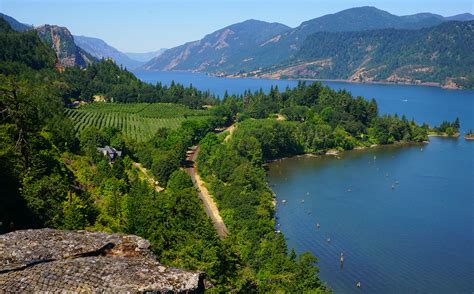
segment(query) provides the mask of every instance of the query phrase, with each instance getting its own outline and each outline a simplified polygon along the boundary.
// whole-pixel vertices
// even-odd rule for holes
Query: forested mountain
[[[296,28],[283,30],[260,42],[239,44],[239,50],[228,49],[224,52],[214,53],[205,50],[206,38],[170,49],[161,56],[150,61],[142,68],[148,70],[185,70],[207,72],[218,75],[229,76],[258,76],[265,73],[266,77],[275,78],[286,76],[297,78],[311,77],[358,80],[362,81],[377,80],[413,82],[433,82],[453,85],[450,80],[469,79],[467,71],[454,64],[448,65],[453,56],[439,52],[440,56],[427,63],[427,58],[415,59],[403,59],[403,66],[412,66],[413,70],[402,69],[403,75],[398,73],[389,79],[390,74],[384,76],[376,75],[366,79],[357,77],[351,78],[351,71],[341,72],[340,68],[335,71],[326,61],[318,60],[309,67],[290,69],[284,73],[275,71],[295,65],[296,60],[307,60],[308,55],[316,55],[321,51],[331,51],[330,47],[322,41],[318,41],[318,37],[337,39],[342,47],[337,47],[333,54],[343,55],[354,54],[361,56],[368,53],[358,52],[362,47],[354,45],[356,35],[348,32],[358,32],[365,38],[382,38],[380,42],[397,42],[397,40],[385,40],[384,36],[390,39],[390,34],[401,36],[400,47],[402,42],[409,42],[415,35],[417,39],[429,38],[430,29],[451,20],[468,20],[474,17],[469,13],[446,17],[429,13],[422,13],[404,16],[397,16],[373,7],[358,7],[306,21]],[[469,41],[471,36],[468,32],[464,41],[458,38],[456,42],[447,42],[449,50],[458,52],[460,57],[466,54],[464,43]],[[441,48],[424,48],[437,43],[420,41],[410,48],[411,52],[444,50]],[[445,39],[450,39],[449,34],[456,34],[455,29],[451,31],[448,26],[433,32],[441,43],[443,34],[447,34]],[[404,55],[403,51],[390,50],[384,56],[388,62],[395,60]],[[441,67],[452,70],[449,77],[433,73],[441,71]],[[319,66],[327,67],[322,75],[311,73],[311,68],[320,73]],[[204,52],[209,52],[220,57],[215,60]],[[357,70],[359,64],[350,64],[353,71]],[[378,59],[378,66],[384,66],[384,60]],[[220,36],[225,29],[214,33],[216,37]],[[379,31],[383,29],[392,29],[392,31]],[[420,70],[429,71],[421,75]],[[466,86],[466,82],[458,84]],[[229,43],[228,47],[236,46]],[[343,41],[347,37],[352,39]]]
[[[114,60],[117,64],[130,69],[136,68],[144,63],[140,61],[132,59],[126,54],[122,52],[111,46],[104,41],[100,39],[91,37],[81,36],[74,36],[74,42],[81,48],[93,56],[99,59],[106,58],[110,58]]]
[[[25,31],[33,28],[34,27],[20,22],[18,21],[14,18],[10,16],[0,13],[0,18],[2,18],[8,22],[10,24],[11,28],[17,31]]]
[[[388,29],[357,32],[319,32],[309,36],[298,51],[295,58],[282,67],[261,71],[257,75],[276,78],[287,77],[327,79],[342,79],[361,82],[376,81],[418,83],[435,82],[447,87],[474,87],[474,56],[471,51],[474,46],[474,20],[465,22],[446,22],[436,27],[417,30],[406,30]]]
[[[38,70],[45,68],[53,68],[55,65],[56,57],[53,51],[45,44],[41,41],[36,32],[32,30],[21,33],[17,33],[4,19],[0,18],[0,74],[8,75],[11,74],[15,74],[28,68]]]
[[[372,7],[366,6],[347,9],[334,14],[327,15],[303,22],[300,26],[294,29],[297,34],[306,35],[320,31],[336,32],[337,31],[358,31],[374,29],[389,28],[415,29],[433,26],[441,23],[444,19],[442,16],[429,13],[420,13],[412,15],[401,16],[397,16],[385,11]]]
[[[450,17],[446,17],[444,18],[448,21],[467,21],[474,20],[474,15],[470,13],[464,13],[456,15]]]
[[[0,18],[4,19],[9,24],[13,30],[21,32],[29,30],[35,30],[42,41],[53,49],[56,54],[57,60],[57,66],[62,67],[62,68],[77,65],[84,67],[94,61],[94,57],[76,45],[74,38],[67,28],[54,25],[43,25],[35,28],[35,27],[21,23],[12,17],[4,14],[0,14]]]
[[[337,13],[327,15],[303,22],[301,25],[282,34],[274,36],[254,51],[249,53],[252,59],[256,61],[255,63],[241,63],[234,67],[234,70],[254,70],[260,67],[266,67],[284,62],[296,54],[307,37],[312,34],[318,32],[331,32],[360,31],[389,28],[418,29],[437,25],[443,22],[444,18],[438,15],[427,13],[421,13],[413,15],[401,16],[397,16],[373,7],[358,7],[341,11]]]
[[[442,16],[429,13],[421,13],[413,15],[401,16],[397,16],[373,7],[357,7],[344,10],[334,14],[327,15],[303,22],[301,25],[287,32],[281,36],[279,42],[274,42],[275,46],[269,47],[273,50],[285,50],[290,55],[298,49],[304,41],[308,35],[317,32],[332,32],[359,31],[388,28],[418,29],[437,25],[444,21]]]
[[[111,46],[102,40],[97,38],[82,36],[70,36],[71,34],[67,28],[50,25],[45,25],[36,28],[43,41],[52,46],[58,56],[61,66],[71,66],[71,64],[76,64],[83,67],[92,61],[93,57],[98,59],[107,58],[111,58],[119,65],[132,69],[142,65],[146,62],[159,55],[164,49],[158,51],[145,53],[124,53]],[[22,23],[10,16],[0,13],[0,17],[6,20],[15,31],[24,31],[35,28],[31,26]],[[71,43],[72,40],[76,46]]]
[[[153,59],[144,65],[142,69],[149,70],[185,70],[212,71],[226,64],[232,64],[237,61],[242,60],[255,48],[273,36],[289,29],[287,26],[277,23],[270,23],[254,20],[248,20],[243,22],[232,25],[212,33],[197,41],[187,43],[178,47],[166,50],[163,54]]]

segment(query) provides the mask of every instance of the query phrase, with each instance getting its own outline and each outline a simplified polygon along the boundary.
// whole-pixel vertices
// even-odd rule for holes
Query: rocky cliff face
[[[42,25],[44,26],[37,27],[36,30],[40,38],[54,50],[58,59],[58,67],[68,67],[76,65],[84,67],[93,62],[94,58],[87,53],[75,44],[73,36],[67,28],[54,25]]]
[[[109,292],[114,293],[139,292],[180,293],[200,293],[204,291],[204,274],[166,267],[160,264],[149,250],[149,243],[145,239],[132,235],[124,235],[82,231],[64,231],[49,229],[16,231],[0,236],[0,293],[16,292],[62,292],[66,291],[89,292]]]

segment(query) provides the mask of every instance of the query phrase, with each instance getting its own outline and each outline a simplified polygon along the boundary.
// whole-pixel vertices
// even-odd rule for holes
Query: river
[[[432,138],[429,144],[409,146],[389,146],[342,153],[339,157],[297,157],[281,160],[269,165],[268,180],[278,199],[277,210],[278,229],[284,234],[289,247],[299,252],[309,251],[318,257],[321,277],[337,293],[473,293],[474,286],[474,143],[460,139]],[[358,84],[335,82],[323,82],[334,89],[346,89],[355,95],[376,99],[381,113],[404,114],[420,123],[438,124],[445,120],[461,119],[461,130],[474,129],[474,91],[446,90],[434,87],[400,85]],[[262,88],[266,92],[273,84],[282,89],[296,85],[297,81],[217,78],[202,74],[158,72],[135,73],[144,81],[151,82],[161,81],[168,85],[172,80],[204,90],[210,90],[221,97],[226,89],[230,94]],[[340,266],[340,253],[344,253],[344,267]],[[358,281],[362,284],[360,289],[354,287]]]

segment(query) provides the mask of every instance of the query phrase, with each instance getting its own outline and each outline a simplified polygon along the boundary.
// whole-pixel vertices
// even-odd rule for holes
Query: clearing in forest
[[[183,105],[168,103],[91,103],[75,109],[67,109],[66,114],[74,122],[76,130],[80,131],[88,126],[94,126],[98,128],[113,127],[120,129],[125,136],[136,141],[145,141],[151,138],[159,128],[164,128],[176,129],[186,120],[196,120],[207,119],[212,116],[210,110],[199,110],[191,109]]]

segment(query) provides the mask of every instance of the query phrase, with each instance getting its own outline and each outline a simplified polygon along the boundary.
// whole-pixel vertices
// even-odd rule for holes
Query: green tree
[[[91,201],[88,194],[79,195],[75,193],[70,193],[66,200],[63,203],[63,220],[61,226],[62,228],[72,230],[77,230],[84,229],[91,224],[94,220],[95,214],[95,210]]]

